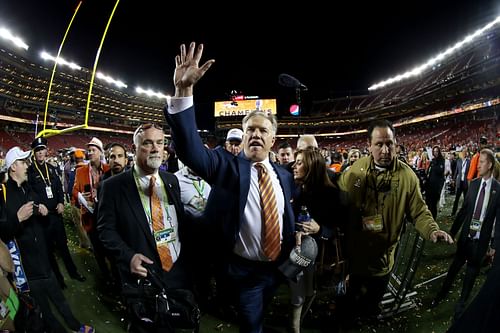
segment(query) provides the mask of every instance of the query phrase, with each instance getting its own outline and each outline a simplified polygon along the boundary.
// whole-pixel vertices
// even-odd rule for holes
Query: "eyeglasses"
[[[154,127],[155,128],[163,131],[163,127],[161,125],[154,123],[144,123],[146,124],[141,124],[134,132],[133,138],[134,136],[134,138],[141,132],[147,130]]]

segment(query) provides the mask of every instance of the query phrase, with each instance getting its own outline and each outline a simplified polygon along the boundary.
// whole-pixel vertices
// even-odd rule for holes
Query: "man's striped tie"
[[[152,223],[153,227],[153,231],[156,232],[164,229],[163,212],[162,206],[158,195],[155,190],[155,184],[156,180],[154,176],[151,176],[149,187],[150,195],[150,202]],[[173,267],[173,262],[167,242],[162,244],[157,244],[157,248],[161,261],[162,267],[165,271],[169,271]]]
[[[280,253],[281,248],[280,233],[280,229],[278,215],[277,203],[271,179],[265,166],[261,162],[254,165],[258,171],[259,187],[260,191],[262,215],[262,238],[263,242],[262,245],[265,255],[272,261],[276,260]]]

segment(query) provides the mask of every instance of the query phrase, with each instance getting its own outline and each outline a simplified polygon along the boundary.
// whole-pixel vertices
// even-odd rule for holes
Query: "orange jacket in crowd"
[[[469,182],[478,177],[478,165],[480,153],[478,151],[472,158],[470,164],[469,170],[467,175],[467,179]]]
[[[91,183],[90,176],[90,163],[77,168],[76,171],[75,180],[72,192],[72,198],[81,211],[81,221],[84,228],[86,232],[92,231],[95,227],[95,219],[93,214],[89,212],[86,208],[79,204],[78,197],[79,192],[83,193],[86,192],[86,185],[92,194],[92,198],[96,203],[97,188],[101,175],[110,169],[109,165],[101,162],[99,173],[99,177]]]

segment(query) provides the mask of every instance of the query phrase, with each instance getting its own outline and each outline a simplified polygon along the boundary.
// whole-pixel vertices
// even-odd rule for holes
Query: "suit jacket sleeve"
[[[117,182],[104,181],[101,185],[99,193],[99,206],[97,218],[97,229],[99,233],[99,237],[106,249],[110,251],[113,257],[117,258],[118,261],[125,265],[129,265],[131,260],[135,253],[136,252],[132,249],[124,242],[117,229],[117,218],[120,208],[116,198],[118,189],[114,186]]]
[[[219,167],[221,162],[220,158],[221,154],[215,154],[212,150],[205,148],[197,131],[194,106],[184,111],[174,114],[169,114],[165,106],[164,113],[167,121],[171,129],[171,134],[176,147],[176,151],[180,160],[190,167],[196,173],[210,184],[214,183],[215,174]]]
[[[500,193],[497,193],[496,208],[496,215],[495,213],[496,218],[495,223],[494,242],[491,246],[495,249],[499,249],[500,247]],[[500,254],[496,254],[499,255],[500,255]]]
[[[78,201],[78,192],[83,192],[83,190],[84,186],[82,176],[83,178],[85,166],[82,166],[75,170],[75,176],[74,183],[72,191],[72,197],[77,207],[81,207]]]

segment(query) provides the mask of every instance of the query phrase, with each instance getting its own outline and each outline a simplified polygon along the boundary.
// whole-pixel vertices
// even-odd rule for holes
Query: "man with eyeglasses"
[[[183,233],[184,211],[180,196],[179,182],[173,174],[159,170],[164,152],[164,130],[156,124],[144,124],[137,128],[133,136],[133,147],[135,151],[135,163],[133,168],[108,179],[101,184],[99,195],[98,226],[99,236],[106,248],[116,260],[120,274],[122,285],[137,286],[138,278],[146,278],[149,270],[154,271],[169,288],[191,289],[184,253]],[[131,315],[130,320],[129,332],[171,332],[172,327],[163,327],[153,322],[149,323]]]
[[[197,132],[193,99],[193,87],[215,61],[209,60],[199,67],[199,62],[203,52],[203,44],[197,46],[193,41],[187,50],[184,44],[180,46],[180,54],[175,57],[176,68],[174,74],[175,96],[170,99],[164,113],[171,128],[172,137],[180,159],[213,187],[204,212],[219,236],[211,242],[221,247],[223,251],[212,256],[225,263],[225,271],[236,290],[233,294],[238,298],[239,326],[240,332],[257,333],[262,332],[266,305],[270,302],[280,282],[285,281],[278,268],[289,255],[295,243],[294,232],[294,215],[290,202],[292,194],[293,182],[291,174],[284,169],[269,161],[269,153],[275,141],[277,122],[274,116],[259,110],[251,111],[243,120],[242,152],[235,157],[222,149],[210,150],[204,146]]]

